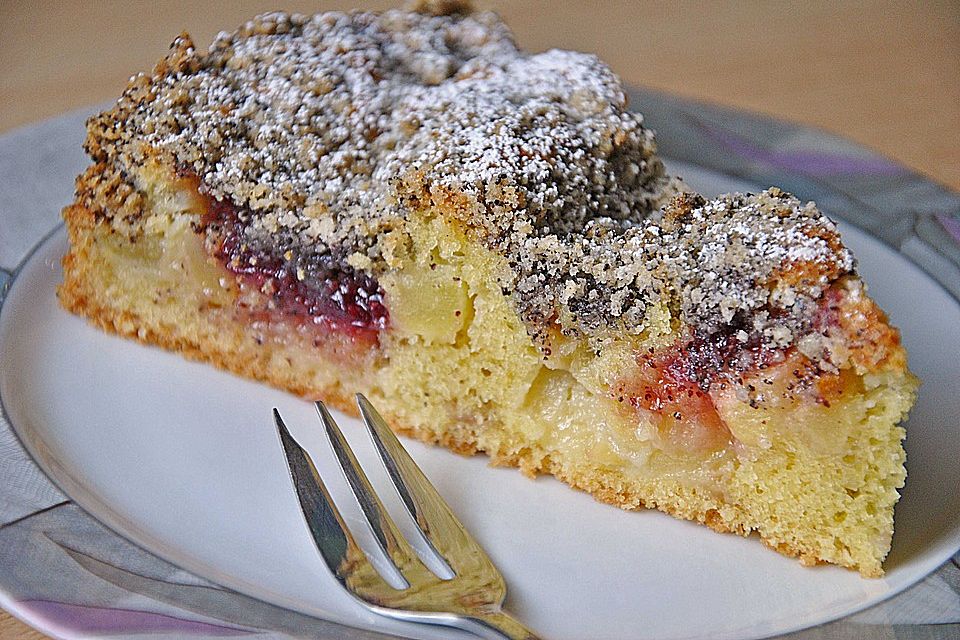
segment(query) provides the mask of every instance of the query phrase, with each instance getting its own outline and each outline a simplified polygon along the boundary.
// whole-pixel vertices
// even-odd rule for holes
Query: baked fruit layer
[[[777,190],[704,200],[664,173],[648,130],[626,109],[616,78],[594,58],[558,51],[531,57],[516,50],[503,25],[490,15],[390,13],[262,16],[200,54],[182,37],[153,73],[135,78],[115,109],[91,120],[87,147],[95,163],[78,181],[78,200],[64,211],[71,240],[60,298],[65,307],[111,330],[352,411],[352,394],[364,392],[398,430],[465,454],[479,452],[531,474],[547,473],[626,510],[647,506],[744,536],[755,530],[766,544],[807,564],[829,561],[876,577],[891,544],[894,505],[905,477],[902,421],[917,389],[897,333],[869,298],[832,223],[816,210]]]

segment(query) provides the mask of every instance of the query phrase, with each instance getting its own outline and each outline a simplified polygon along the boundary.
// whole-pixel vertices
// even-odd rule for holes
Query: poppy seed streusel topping
[[[386,267],[380,240],[416,210],[434,208],[454,215],[512,267],[502,287],[534,335],[556,320],[569,332],[597,335],[612,330],[641,334],[649,305],[666,301],[687,325],[716,330],[735,321],[746,334],[780,346],[793,342],[808,324],[814,301],[830,282],[853,269],[852,257],[841,245],[834,225],[814,208],[775,190],[756,196],[732,196],[708,202],[688,195],[661,209],[678,191],[679,183],[666,174],[640,114],[629,112],[619,79],[594,56],[558,50],[532,55],[519,51],[504,24],[491,13],[440,15],[392,11],[383,13],[265,14],[231,34],[221,34],[203,54],[184,35],[152,74],[136,77],[113,109],[91,120],[87,149],[95,159],[129,173],[149,153],[160,153],[182,170],[198,175],[204,192],[237,208],[244,246],[278,260],[305,285],[333,264],[360,266],[373,278]]]

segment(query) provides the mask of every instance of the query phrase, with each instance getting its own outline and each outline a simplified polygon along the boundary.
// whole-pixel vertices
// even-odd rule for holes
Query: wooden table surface
[[[862,2],[835,6],[833,2],[810,1],[789,6],[781,3],[751,2],[644,3],[623,1],[529,0],[481,0],[478,5],[497,9],[512,26],[519,42],[530,51],[556,47],[594,52],[611,65],[624,80],[699,99],[757,111],[826,129],[867,145],[955,189],[960,189],[960,4],[953,0],[922,2]],[[206,45],[218,30],[232,28],[259,11],[276,8],[279,3],[240,2],[204,3],[169,0],[142,2],[39,2],[0,5],[0,133],[81,106],[116,98],[130,75],[153,65],[179,31],[189,31],[199,45]],[[282,8],[305,12],[334,8],[397,6],[398,2],[353,0],[345,2],[284,2]],[[0,640],[44,638],[0,611]]]

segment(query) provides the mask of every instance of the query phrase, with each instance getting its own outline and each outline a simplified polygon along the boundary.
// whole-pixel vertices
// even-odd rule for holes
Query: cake
[[[76,201],[63,211],[70,239],[59,296],[62,306],[106,329],[354,413],[353,394],[363,392],[399,432],[467,454],[483,453],[530,476],[546,473],[623,509],[653,508],[727,532],[757,535],[765,544],[806,564],[833,563],[878,577],[892,540],[894,507],[905,479],[902,426],[917,389],[897,332],[869,297],[834,223],[815,207],[777,189],[705,199],[667,173],[641,115],[628,109],[619,79],[594,56],[566,51],[522,52],[497,16],[447,1],[412,11],[261,15],[199,52],[185,33],[150,73],[136,75],[112,108],[90,119],[85,147],[93,163],[77,180]]]

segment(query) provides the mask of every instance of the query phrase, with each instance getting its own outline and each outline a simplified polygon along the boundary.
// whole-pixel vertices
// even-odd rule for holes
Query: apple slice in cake
[[[465,453],[484,452],[497,464],[517,465],[527,474],[547,473],[624,509],[648,507],[741,535],[756,531],[766,544],[807,563],[832,562],[878,577],[892,538],[894,505],[905,477],[901,422],[913,402],[916,386],[897,333],[868,296],[833,223],[813,207],[777,190],[705,200],[666,174],[641,116],[627,110],[619,80],[596,57],[559,50],[533,55],[518,51],[505,25],[489,13],[439,15],[392,11],[381,13],[265,14],[199,52],[184,34],[152,72],[135,77],[114,108],[90,120],[86,147],[94,164],[78,179],[77,200],[64,211],[71,243],[59,296],[64,306],[107,329],[351,411],[353,393],[364,392],[401,432]]]

